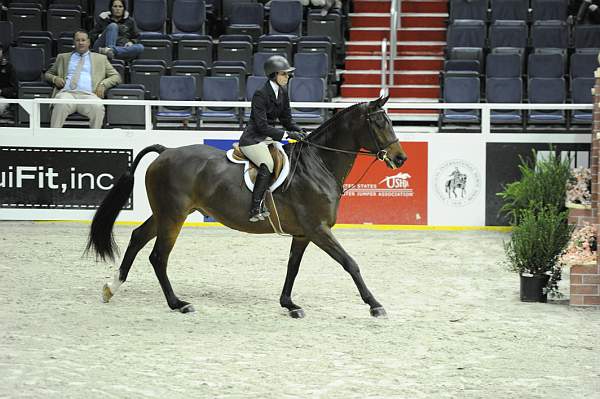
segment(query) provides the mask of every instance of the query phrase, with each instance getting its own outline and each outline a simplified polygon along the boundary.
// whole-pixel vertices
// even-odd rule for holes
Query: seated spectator
[[[91,32],[92,39],[95,40],[93,48],[110,59],[114,57],[127,60],[131,60],[136,58],[143,52],[144,48],[142,44],[137,43],[137,39],[139,35],[136,23],[125,8],[123,0],[110,0],[110,11],[106,11],[99,14],[99,21]]]
[[[583,24],[587,23],[596,24],[600,24],[600,0],[571,0],[569,4],[569,12],[570,18],[574,18],[576,24]]]
[[[17,86],[18,84],[14,67],[3,54],[3,47],[1,42],[0,45],[0,98],[17,98]],[[10,104],[8,103],[0,103],[0,118],[13,118],[9,110]]]
[[[90,121],[90,127],[97,129],[102,128],[105,110],[102,104],[78,104],[76,100],[83,99],[94,99],[103,98],[106,90],[120,83],[122,78],[110,63],[105,55],[89,52],[90,40],[87,32],[81,30],[74,33],[75,52],[67,53],[62,53],[58,55],[55,62],[45,74],[45,78],[55,86],[53,97],[61,99],[73,99],[73,103],[54,104],[51,117],[51,127],[55,128],[62,127],[67,117],[71,114],[77,112],[88,117]]]
[[[303,6],[307,6],[311,5],[313,9],[314,8],[321,8],[321,16],[326,16],[330,11],[335,10],[340,10],[342,6],[341,0],[300,0]]]

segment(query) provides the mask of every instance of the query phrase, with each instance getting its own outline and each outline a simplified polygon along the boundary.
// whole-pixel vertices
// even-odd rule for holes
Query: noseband
[[[303,140],[302,143],[305,143],[320,149],[336,152],[358,155],[374,156],[377,160],[385,161],[388,159],[387,152],[386,148],[399,140],[396,138],[383,146],[380,145],[374,132],[371,125],[372,121],[372,117],[378,114],[382,113],[386,114],[384,109],[380,109],[373,112],[367,113],[366,117],[367,121],[367,125],[368,131],[372,141],[375,145],[376,151],[351,151],[334,148],[317,144],[307,140]]]

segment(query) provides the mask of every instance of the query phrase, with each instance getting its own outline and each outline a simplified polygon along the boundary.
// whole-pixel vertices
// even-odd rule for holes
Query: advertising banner
[[[117,180],[132,164],[132,150],[128,149],[51,148],[43,147],[14,147],[0,146],[0,208],[31,208],[96,209]],[[124,209],[132,209],[132,199],[131,197]]]
[[[428,142],[407,142],[401,144],[410,159],[399,169],[391,169],[383,162],[375,162],[364,176],[360,179],[374,159],[370,157],[359,156],[344,184],[344,189],[352,188],[343,195],[339,209],[337,222],[345,224],[362,224],[366,223],[377,224],[424,225],[428,223],[427,205],[428,189]]]
[[[441,135],[430,143],[429,162],[430,178],[429,185],[430,189],[429,204],[429,224],[437,226],[479,226],[484,225],[485,219],[485,143],[481,135],[465,134],[455,134],[448,137]]]

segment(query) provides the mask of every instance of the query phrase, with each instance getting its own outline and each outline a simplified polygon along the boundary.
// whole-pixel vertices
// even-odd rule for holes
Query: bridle
[[[374,156],[378,160],[392,162],[389,159],[386,148],[398,141],[399,139],[395,138],[383,146],[380,145],[374,132],[371,125],[373,116],[382,113],[385,115],[385,109],[379,109],[375,111],[367,113],[366,118],[368,131],[372,141],[375,145],[376,151],[365,151],[361,150],[357,151],[352,151],[335,148],[317,144],[308,140],[302,140],[301,142],[317,148],[334,152],[345,153],[355,155],[359,155]]]

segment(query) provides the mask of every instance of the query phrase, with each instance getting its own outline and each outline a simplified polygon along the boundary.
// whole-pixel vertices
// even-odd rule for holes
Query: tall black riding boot
[[[263,219],[268,216],[268,212],[262,205],[264,195],[269,185],[271,177],[271,174],[265,164],[261,164],[258,171],[252,195],[252,204],[249,216],[249,222],[256,222]]]

